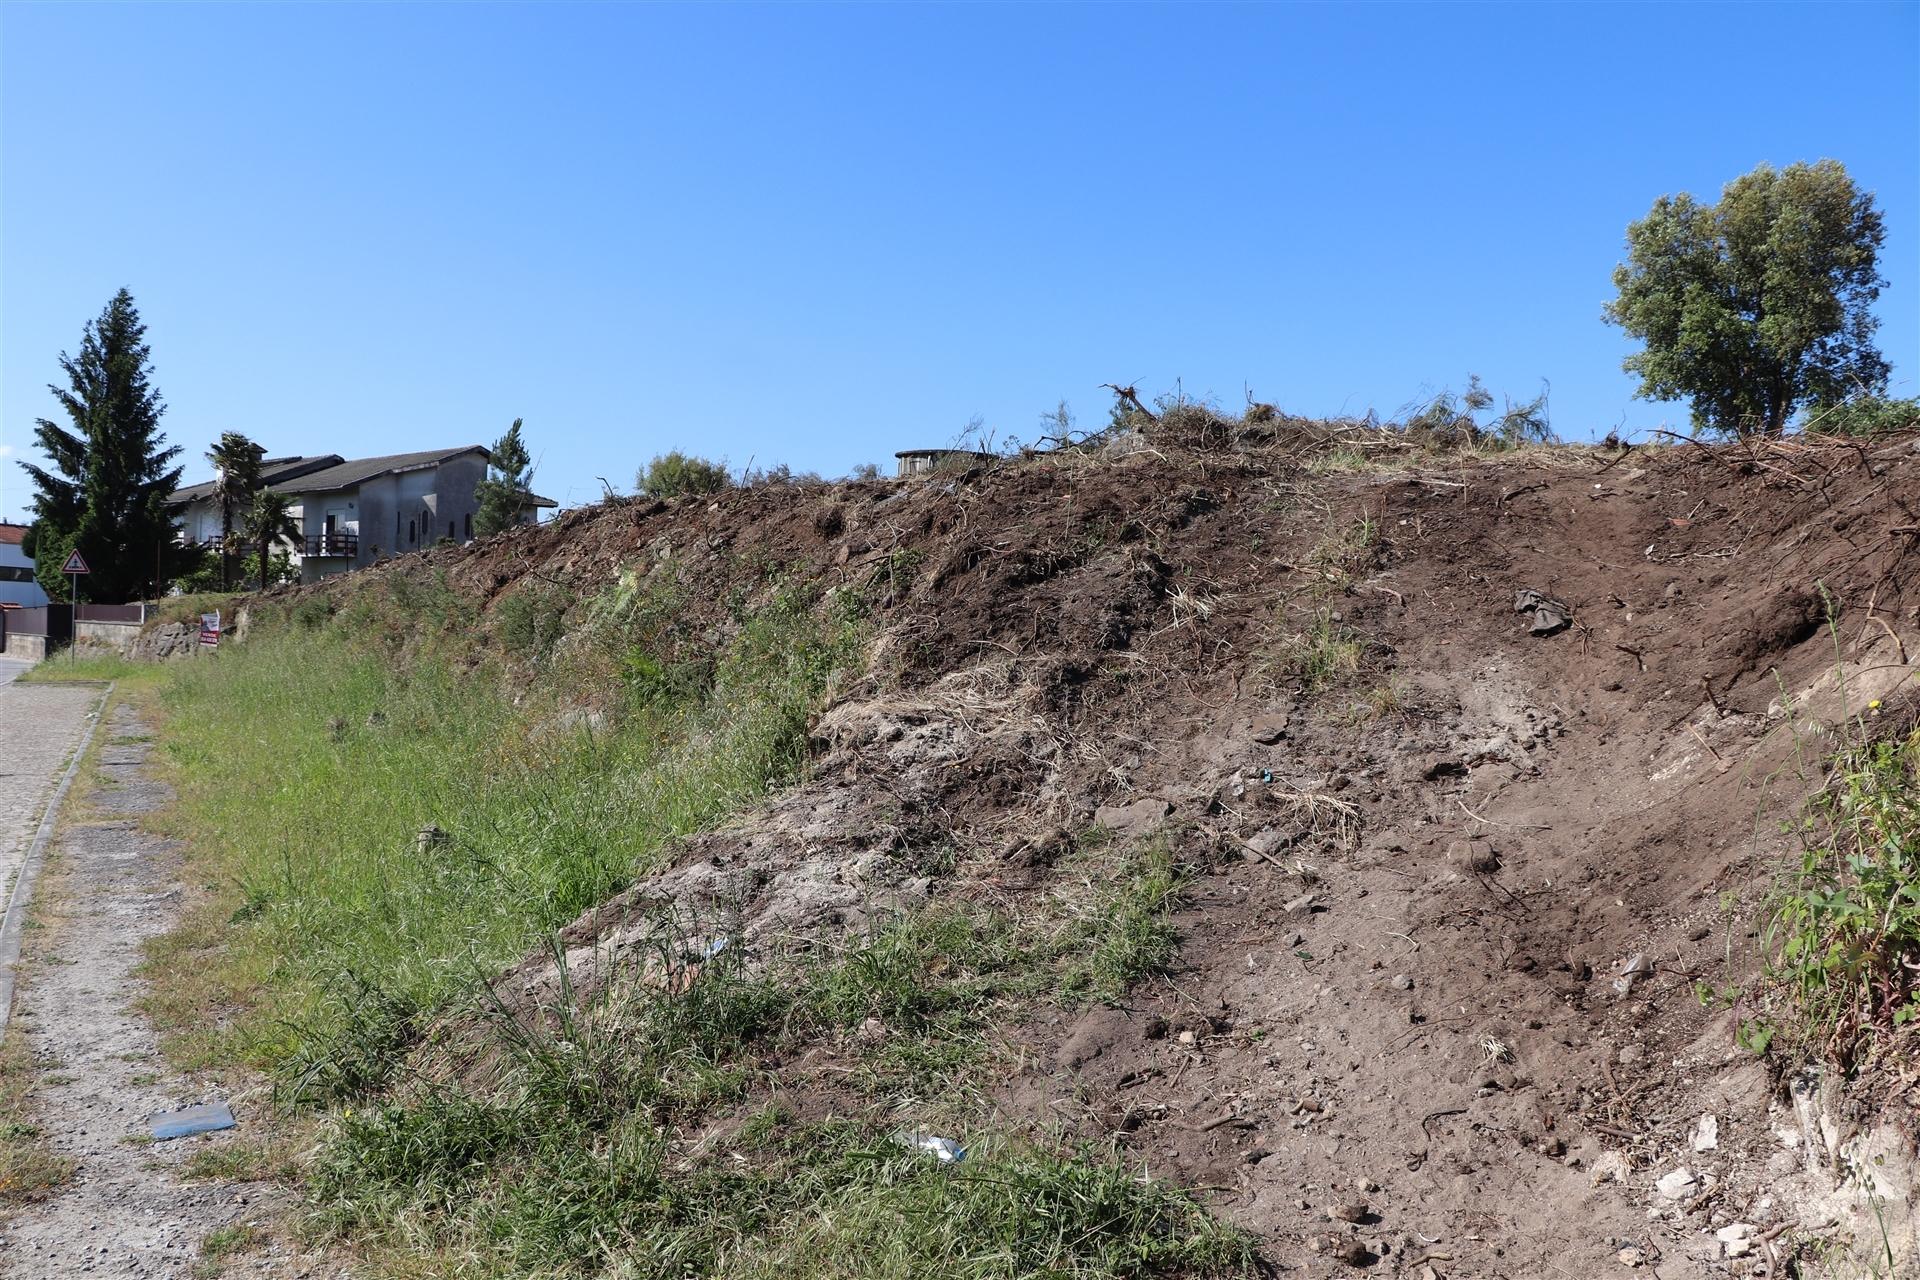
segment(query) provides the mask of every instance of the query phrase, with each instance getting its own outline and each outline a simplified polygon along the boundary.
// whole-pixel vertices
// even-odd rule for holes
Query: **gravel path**
[[[236,1140],[249,1124],[263,1123],[262,1104],[234,1101],[242,1131],[149,1144],[149,1115],[218,1097],[217,1090],[167,1070],[149,1022],[129,1004],[138,993],[142,943],[172,924],[181,906],[177,847],[139,829],[138,817],[167,803],[170,791],[144,772],[150,746],[145,728],[131,710],[120,704],[107,713],[96,787],[74,790],[41,887],[44,927],[30,934],[20,1000],[10,1034],[25,1036],[42,1077],[34,1095],[37,1117],[55,1152],[77,1160],[76,1174],[52,1196],[0,1224],[0,1276],[10,1280],[189,1280],[208,1234],[221,1227],[269,1218],[281,1193],[263,1185],[184,1181],[177,1174],[193,1152]],[[311,1261],[276,1248],[236,1257],[216,1273],[224,1277],[309,1275]],[[3,712],[21,689],[0,688],[0,725],[15,722]]]

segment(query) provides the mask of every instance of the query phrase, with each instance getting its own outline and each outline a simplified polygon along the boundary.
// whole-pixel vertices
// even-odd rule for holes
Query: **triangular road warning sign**
[[[63,567],[62,572],[68,574],[85,574],[91,572],[79,550],[76,548],[71,551]]]

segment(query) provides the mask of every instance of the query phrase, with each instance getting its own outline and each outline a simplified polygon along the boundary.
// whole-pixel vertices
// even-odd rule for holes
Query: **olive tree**
[[[1691,400],[1694,426],[1711,431],[1779,435],[1802,404],[1835,404],[1854,394],[1877,395],[1885,391],[1889,366],[1871,341],[1879,323],[1869,309],[1885,283],[1876,265],[1885,230],[1871,193],[1860,190],[1838,161],[1824,160],[1777,169],[1764,164],[1726,185],[1717,204],[1700,202],[1688,194],[1660,197],[1647,216],[1627,228],[1627,258],[1612,275],[1619,295],[1605,308],[1605,318],[1645,345],[1622,366],[1640,377],[1640,398]]]

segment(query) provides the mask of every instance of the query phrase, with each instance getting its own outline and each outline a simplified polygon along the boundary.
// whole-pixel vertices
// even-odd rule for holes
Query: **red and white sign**
[[[71,551],[62,568],[62,572],[66,574],[88,574],[90,570],[77,546]]]
[[[220,641],[221,629],[221,616],[219,612],[201,614],[199,641],[202,646],[217,647]]]

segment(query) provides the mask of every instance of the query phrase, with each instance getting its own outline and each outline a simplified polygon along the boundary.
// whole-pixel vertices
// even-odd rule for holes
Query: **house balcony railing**
[[[356,557],[358,553],[358,534],[344,533],[322,533],[305,536],[304,555],[310,557]]]

